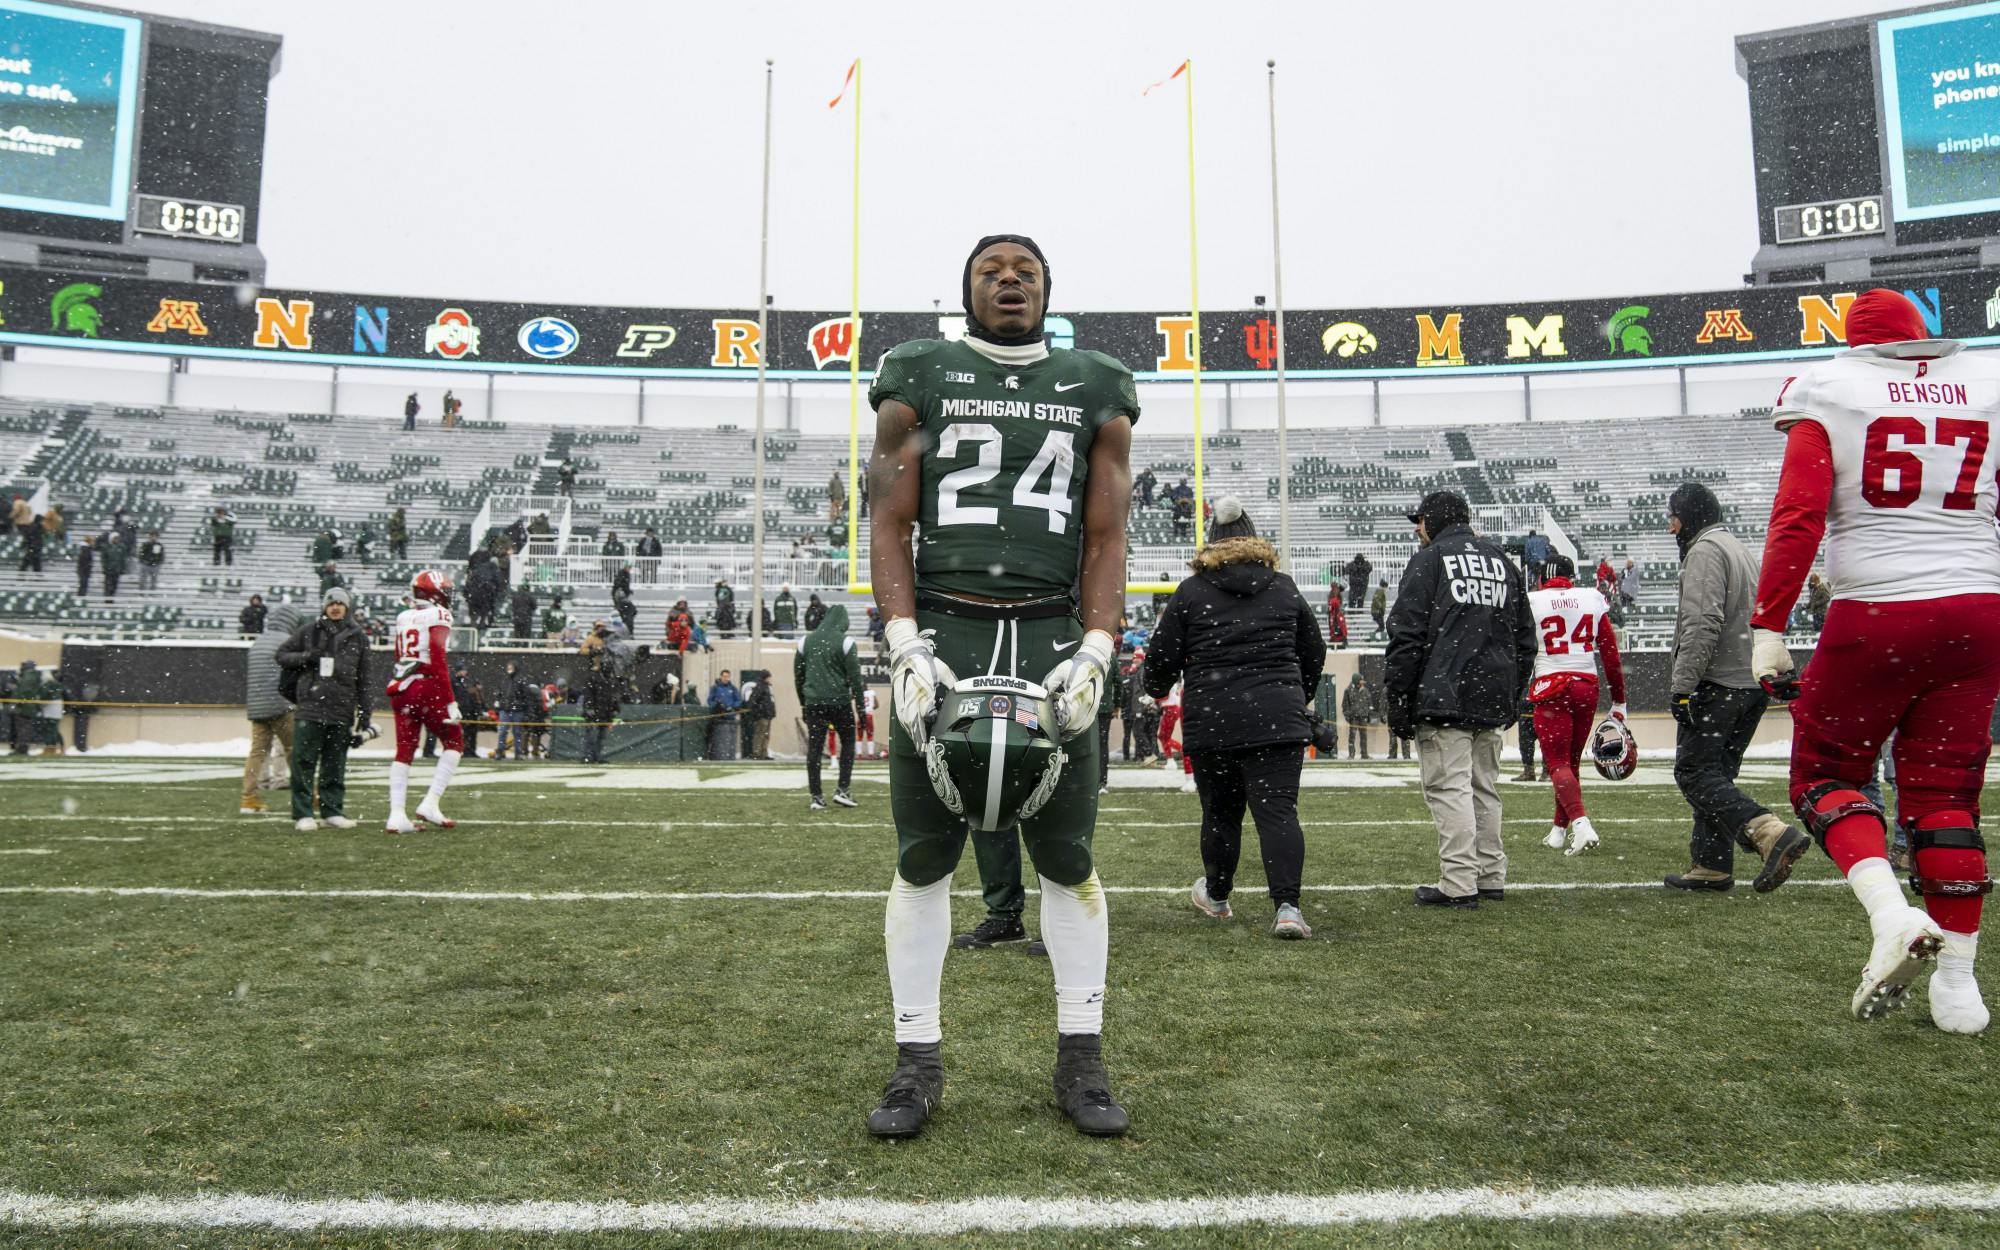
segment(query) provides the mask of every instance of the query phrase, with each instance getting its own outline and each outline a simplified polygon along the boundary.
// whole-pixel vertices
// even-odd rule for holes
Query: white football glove
[[[1614,703],[1611,709],[1611,716],[1622,722],[1627,719],[1627,705],[1623,703]]]
[[[925,744],[943,696],[956,682],[956,676],[936,655],[928,636],[920,631],[912,618],[894,618],[884,626],[884,640],[890,649],[891,667],[890,681],[892,711],[915,747],[921,749]]]
[[[458,704],[454,701],[448,705],[444,723],[455,724],[461,723],[461,714]]]
[[[1767,694],[1784,701],[1796,698],[1800,692],[1799,682],[1793,677],[1794,663],[1780,633],[1763,628],[1752,627],[1752,663],[1753,675]]]
[[[1094,727],[1110,664],[1115,653],[1115,642],[1110,633],[1101,629],[1088,632],[1078,646],[1074,655],[1056,665],[1042,682],[1052,701],[1061,737],[1067,739]]]

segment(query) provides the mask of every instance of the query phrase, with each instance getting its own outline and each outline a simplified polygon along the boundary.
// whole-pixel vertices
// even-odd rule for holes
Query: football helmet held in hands
[[[1044,688],[1017,678],[991,674],[960,680],[947,691],[928,742],[922,748],[933,790],[950,811],[964,816],[974,830],[999,831],[1036,814],[1053,795],[1066,758],[1058,742],[1053,700]]]

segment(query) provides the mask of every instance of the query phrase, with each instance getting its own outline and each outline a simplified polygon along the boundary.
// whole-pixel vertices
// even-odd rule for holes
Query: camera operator
[[[1231,915],[1229,896],[1240,852],[1242,821],[1247,803],[1257,826],[1270,895],[1276,907],[1275,937],[1301,940],[1311,934],[1298,905],[1305,844],[1296,809],[1305,744],[1323,737],[1322,749],[1332,749],[1332,729],[1310,718],[1307,697],[1318,681],[1327,651],[1314,614],[1290,577],[1277,570],[1278,554],[1257,532],[1237,499],[1226,496],[1215,501],[1211,541],[1190,561],[1195,575],[1182,582],[1169,601],[1150,640],[1142,676],[1147,694],[1159,700],[1184,678],[1183,738],[1203,806],[1201,845],[1205,874],[1193,887],[1194,902],[1217,920]]]
[[[322,617],[301,628],[278,650],[276,658],[286,696],[295,703],[292,763],[292,814],[299,832],[311,832],[321,823],[336,829],[354,828],[355,822],[344,814],[346,757],[352,745],[372,735],[369,708],[368,642],[360,626],[349,617],[350,595],[344,588],[334,587],[324,593]],[[313,808],[316,788],[320,821],[315,821]]]

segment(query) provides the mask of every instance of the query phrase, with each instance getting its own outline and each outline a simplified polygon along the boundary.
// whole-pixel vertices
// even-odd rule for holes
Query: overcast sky
[[[240,0],[142,0],[131,8],[280,33],[286,43],[270,106],[261,236],[272,284],[405,295],[745,308],[755,303],[764,58],[776,59],[771,287],[783,307],[848,306],[851,113],[826,109],[852,56],[864,57],[861,302],[875,308],[954,307],[964,252],[984,232],[1032,233],[1050,255],[1056,310],[1184,308],[1190,299],[1184,94],[1142,89],[1194,55],[1202,305],[1240,307],[1272,286],[1265,59],[1277,57],[1286,296],[1294,308],[1640,294],[1738,285],[1756,247],[1747,97],[1733,64],[1734,35],[1883,10],[1848,0],[1679,0],[1644,6],[1589,0],[1436,0],[1426,5],[1159,0],[1144,3],[744,2],[348,0],[341,4]]]

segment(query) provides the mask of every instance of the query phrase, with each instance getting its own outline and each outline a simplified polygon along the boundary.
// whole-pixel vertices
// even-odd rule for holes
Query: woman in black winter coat
[[[1271,898],[1277,909],[1273,935],[1294,940],[1311,936],[1298,904],[1305,846],[1296,803],[1305,747],[1313,733],[1309,699],[1324,664],[1325,648],[1314,614],[1291,579],[1277,570],[1278,552],[1260,537],[1236,498],[1217,499],[1208,543],[1190,563],[1195,572],[1174,591],[1149,641],[1143,675],[1146,694],[1161,700],[1182,680],[1182,736],[1203,805],[1201,845],[1205,874],[1193,887],[1194,902],[1211,918],[1227,919],[1246,804],[1257,826]]]

